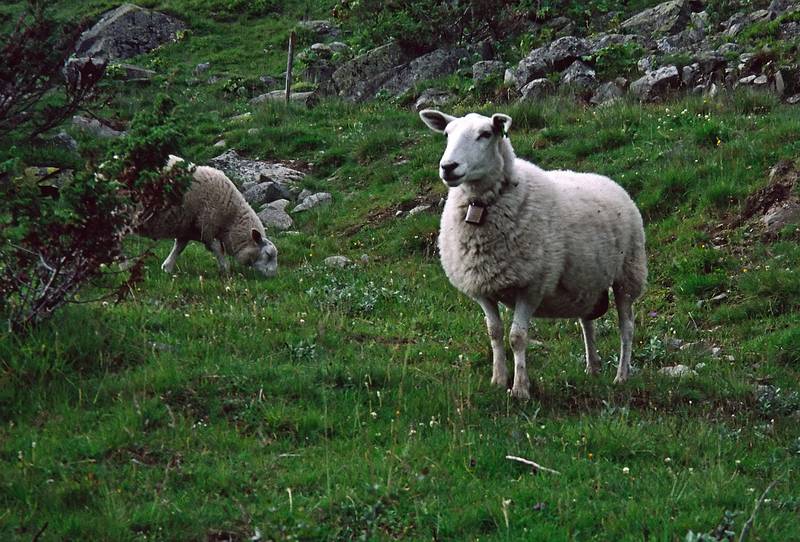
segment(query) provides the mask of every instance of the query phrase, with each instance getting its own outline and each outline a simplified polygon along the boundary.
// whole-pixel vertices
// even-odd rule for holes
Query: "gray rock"
[[[652,55],[648,55],[640,59],[637,63],[637,69],[642,73],[646,73],[655,70],[657,61],[656,57]]]
[[[791,105],[797,105],[800,101],[800,94],[796,94],[786,99],[786,102]]]
[[[698,79],[700,68],[698,63],[694,63],[683,67],[681,73],[681,81],[682,85],[689,88],[693,87],[696,83]]]
[[[225,140],[223,139],[221,140],[219,140],[215,143],[213,145],[214,148],[223,148],[227,145]]]
[[[663,66],[657,70],[649,72],[641,78],[631,83],[630,88],[631,92],[642,101],[651,101],[662,97],[667,91],[678,86],[680,82],[680,77],[676,66]]]
[[[129,64],[120,63],[112,65],[113,71],[114,71],[120,74],[120,78],[129,82],[137,82],[148,81],[156,75],[155,71]]]
[[[273,201],[267,204],[269,207],[283,211],[285,211],[287,207],[291,202],[287,199],[281,199]]]
[[[197,64],[193,70],[193,75],[197,76],[201,75],[209,70],[211,65],[209,62],[203,62],[205,63],[201,63]]]
[[[249,189],[243,192],[244,199],[253,207],[257,208],[263,205],[277,200],[290,198],[291,194],[285,186],[279,183],[272,181],[267,181],[256,185]]]
[[[476,82],[482,81],[497,76],[502,76],[505,71],[505,63],[501,61],[489,60],[483,60],[473,64],[472,68],[473,76],[473,80]]]
[[[646,39],[642,36],[634,34],[609,34],[602,33],[589,37],[585,38],[590,54],[594,55],[601,50],[611,46],[622,46],[634,43],[646,48],[648,44]]]
[[[76,152],[78,149],[78,144],[76,140],[66,132],[62,130],[50,137],[44,138],[45,143],[53,146],[57,148],[72,152]]]
[[[293,225],[293,220],[285,211],[268,205],[259,212],[258,215],[264,226],[269,229],[274,229],[282,231],[290,229]]]
[[[590,103],[598,106],[612,103],[620,99],[624,96],[624,89],[614,81],[601,84],[590,99]]]
[[[524,58],[519,62],[513,74],[516,85],[520,89],[533,80],[544,78],[551,70],[547,53],[548,47],[540,47],[532,51]]]
[[[238,185],[248,182],[260,183],[272,181],[290,188],[293,183],[302,179],[305,175],[301,172],[292,169],[279,164],[247,159],[238,155],[235,150],[230,150],[208,161],[210,165],[221,170]]]
[[[264,88],[269,89],[274,89],[281,85],[281,81],[269,75],[259,75],[259,80],[262,84]]]
[[[344,42],[335,41],[327,44],[330,49],[334,53],[342,55],[350,55],[352,52],[352,48]]]
[[[336,90],[340,96],[352,101],[362,101],[372,98],[383,83],[395,74],[397,70],[408,62],[409,58],[406,52],[394,41],[360,55],[345,63],[334,72],[332,79]]]
[[[310,190],[305,188],[301,190],[297,196],[297,200],[301,202],[306,198],[314,194],[315,193]]]
[[[692,11],[690,1],[684,0],[671,0],[643,11],[622,22],[620,27],[624,32],[648,35],[672,35],[684,30],[689,22]]]
[[[414,110],[419,111],[423,109],[434,107],[438,107],[446,104],[454,99],[454,95],[447,91],[429,88],[423,91],[417,99],[414,105]]]
[[[276,103],[285,102],[285,90],[274,90],[255,97],[250,100],[250,103],[253,107],[267,103]],[[290,95],[290,100],[295,103],[301,104],[310,107],[317,103],[317,97],[313,91],[307,91],[303,92],[292,92]]]
[[[408,65],[401,68],[387,80],[379,86],[377,93],[385,93],[391,96],[396,96],[408,91],[418,83],[425,80],[437,78],[452,74],[458,69],[460,60],[468,58],[469,54],[465,48],[456,48],[454,49],[438,49],[411,61]]]
[[[325,39],[327,38],[332,39],[338,37],[341,33],[339,28],[327,20],[310,20],[308,21],[301,21],[296,24],[298,28],[311,33],[319,39]]]
[[[252,119],[252,112],[245,112],[245,113],[233,116],[229,118],[229,122],[237,124],[246,122]]]
[[[776,94],[780,97],[782,97],[786,91],[786,84],[784,76],[782,70],[777,70],[774,75],[775,81],[775,88]]]
[[[589,65],[579,60],[575,60],[561,75],[561,84],[572,87],[579,90],[592,89],[597,85],[596,72]]]
[[[75,56],[103,58],[109,60],[124,59],[143,54],[175,39],[177,32],[186,28],[185,23],[177,18],[142,8],[133,4],[127,3],[105,13],[95,25],[80,36],[75,52]]]
[[[293,209],[292,213],[302,212],[317,207],[328,205],[332,202],[332,197],[330,193],[322,192],[308,196],[302,200],[302,202]]]
[[[565,69],[575,61],[591,53],[591,49],[589,43],[585,39],[572,36],[565,36],[554,41],[548,46],[547,57],[550,65],[553,71],[561,71]]]
[[[107,125],[102,123],[96,119],[92,119],[78,115],[72,117],[72,124],[82,131],[102,139],[117,138],[124,136],[126,132],[116,130]]]
[[[743,77],[739,79],[738,83],[742,85],[750,85],[753,83],[757,76],[755,75],[748,75],[750,76]]]
[[[335,268],[344,268],[352,265],[352,261],[348,257],[340,255],[326,257],[323,262],[325,266]]]
[[[83,57],[71,57],[65,63],[62,69],[62,74],[67,82],[76,86],[90,82],[96,82],[104,75],[107,64],[107,60],[101,58]]]
[[[432,205],[426,204],[422,204],[424,205],[419,205],[415,207],[408,211],[408,215],[410,216],[414,216],[418,214],[420,214],[430,209]]]
[[[768,210],[761,220],[768,231],[772,233],[779,233],[785,226],[800,224],[800,202],[789,200],[777,204]]]
[[[537,100],[555,91],[555,86],[552,81],[546,78],[539,78],[531,81],[520,89],[520,95],[522,100]]]
[[[757,76],[752,82],[754,86],[759,87],[764,87],[768,84],[769,80],[767,75],[762,74],[762,75]]]
[[[679,364],[674,366],[669,366],[661,368],[658,372],[663,375],[674,378],[679,378],[695,376],[698,375],[696,371],[683,364]]]

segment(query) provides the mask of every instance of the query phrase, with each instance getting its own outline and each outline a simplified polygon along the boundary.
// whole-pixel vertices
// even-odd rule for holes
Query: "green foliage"
[[[180,202],[187,181],[180,167],[165,175],[162,170],[167,154],[176,148],[179,132],[171,123],[174,104],[170,99],[157,98],[153,110],[140,113],[134,120],[129,136],[118,145],[117,151],[97,171],[81,170],[57,187],[55,194],[42,184],[45,179],[19,174],[19,159],[8,160],[2,164],[11,182],[3,183],[0,201],[0,292],[0,313],[11,331],[19,332],[39,323],[72,298],[89,281],[101,275],[121,255],[122,239],[135,228],[141,211],[156,212],[166,206]],[[127,282],[120,287],[118,283],[112,288],[122,297],[130,287]],[[141,270],[134,265],[131,278],[136,279]]]
[[[602,80],[617,76],[628,76],[636,72],[638,60],[643,56],[644,50],[640,45],[634,42],[622,44],[612,44],[602,48],[585,60],[593,62],[598,76]]]

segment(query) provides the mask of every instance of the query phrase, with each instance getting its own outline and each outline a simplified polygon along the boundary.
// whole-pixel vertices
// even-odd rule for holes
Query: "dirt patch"
[[[435,193],[427,193],[409,200],[387,207],[377,209],[372,211],[363,219],[361,223],[352,225],[344,230],[344,235],[351,236],[356,234],[365,228],[377,228],[396,218],[399,213],[404,214],[414,208],[423,205],[429,205],[435,210],[442,196]]]
[[[780,161],[770,171],[768,184],[747,197],[740,212],[730,216],[710,229],[710,234],[715,245],[725,245],[728,232],[744,225],[749,225],[755,235],[750,237],[752,241],[759,238],[763,242],[774,241],[781,230],[787,225],[800,224],[800,167],[791,161]]]
[[[740,224],[756,216],[764,216],[769,214],[771,210],[779,206],[783,206],[793,200],[797,204],[797,198],[793,195],[794,189],[800,178],[800,172],[791,161],[781,161],[770,170],[769,184],[748,197],[740,216]]]

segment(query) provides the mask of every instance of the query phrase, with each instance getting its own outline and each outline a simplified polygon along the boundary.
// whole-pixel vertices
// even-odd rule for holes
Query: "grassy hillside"
[[[330,100],[313,109],[262,106],[243,124],[228,119],[246,111],[259,75],[281,73],[286,32],[297,17],[325,15],[310,3],[269,16],[214,16],[212,2],[146,2],[188,16],[194,30],[185,39],[135,61],[161,73],[145,87],[113,83],[112,101],[96,112],[124,121],[158,92],[167,92],[182,104],[183,156],[200,164],[220,152],[211,145],[220,139],[247,156],[296,161],[311,172],[304,184],[333,193],[333,205],[296,218],[296,232],[270,235],[280,251],[279,275],[267,281],[237,266],[230,279],[218,276],[213,258],[200,246],[189,246],[173,276],[158,269],[170,245],[132,237],[131,252],[153,247],[154,256],[132,298],[119,305],[91,301],[91,291],[26,337],[0,335],[0,531],[3,539],[170,540],[371,540],[725,540],[724,527],[739,535],[763,490],[777,480],[758,512],[748,540],[800,540],[800,383],[800,247],[797,227],[763,238],[755,220],[739,220],[745,199],[765,185],[771,166],[800,156],[800,113],[768,95],[739,93],[710,100],[694,96],[655,106],[625,102],[590,110],[564,96],[526,105],[488,104],[466,94],[454,113],[504,111],[514,118],[511,137],[518,154],[544,167],[597,171],[612,176],[635,197],[647,224],[650,284],[637,309],[633,378],[623,386],[611,385],[618,343],[615,316],[610,313],[597,328],[604,373],[597,380],[584,375],[578,322],[536,320],[528,353],[533,400],[522,404],[490,386],[491,354],[480,309],[450,286],[434,253],[439,210],[396,218],[396,211],[436,202],[447,193],[435,173],[444,140],[426,130],[414,113],[388,101],[356,106]],[[536,473],[503,458],[508,454],[526,457],[562,473]],[[193,66],[208,60],[220,81],[210,84],[194,82]],[[680,363],[696,368],[697,376],[671,380],[658,369]],[[361,262],[349,269],[326,269],[322,260],[339,253]],[[80,9],[95,15],[112,2],[84,2]],[[74,2],[56,4],[60,17],[76,16]],[[29,162],[59,159],[28,149]],[[84,152],[99,152],[96,142],[82,140]],[[687,533],[711,533],[721,525],[714,538],[693,538]]]

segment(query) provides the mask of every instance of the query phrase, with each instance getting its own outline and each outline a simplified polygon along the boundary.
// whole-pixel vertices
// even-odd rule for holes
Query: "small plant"
[[[591,62],[595,65],[598,77],[604,79],[620,75],[624,76],[635,72],[637,68],[637,62],[643,55],[645,51],[640,45],[634,42],[620,44],[612,44],[602,48],[592,55],[584,59]]]

